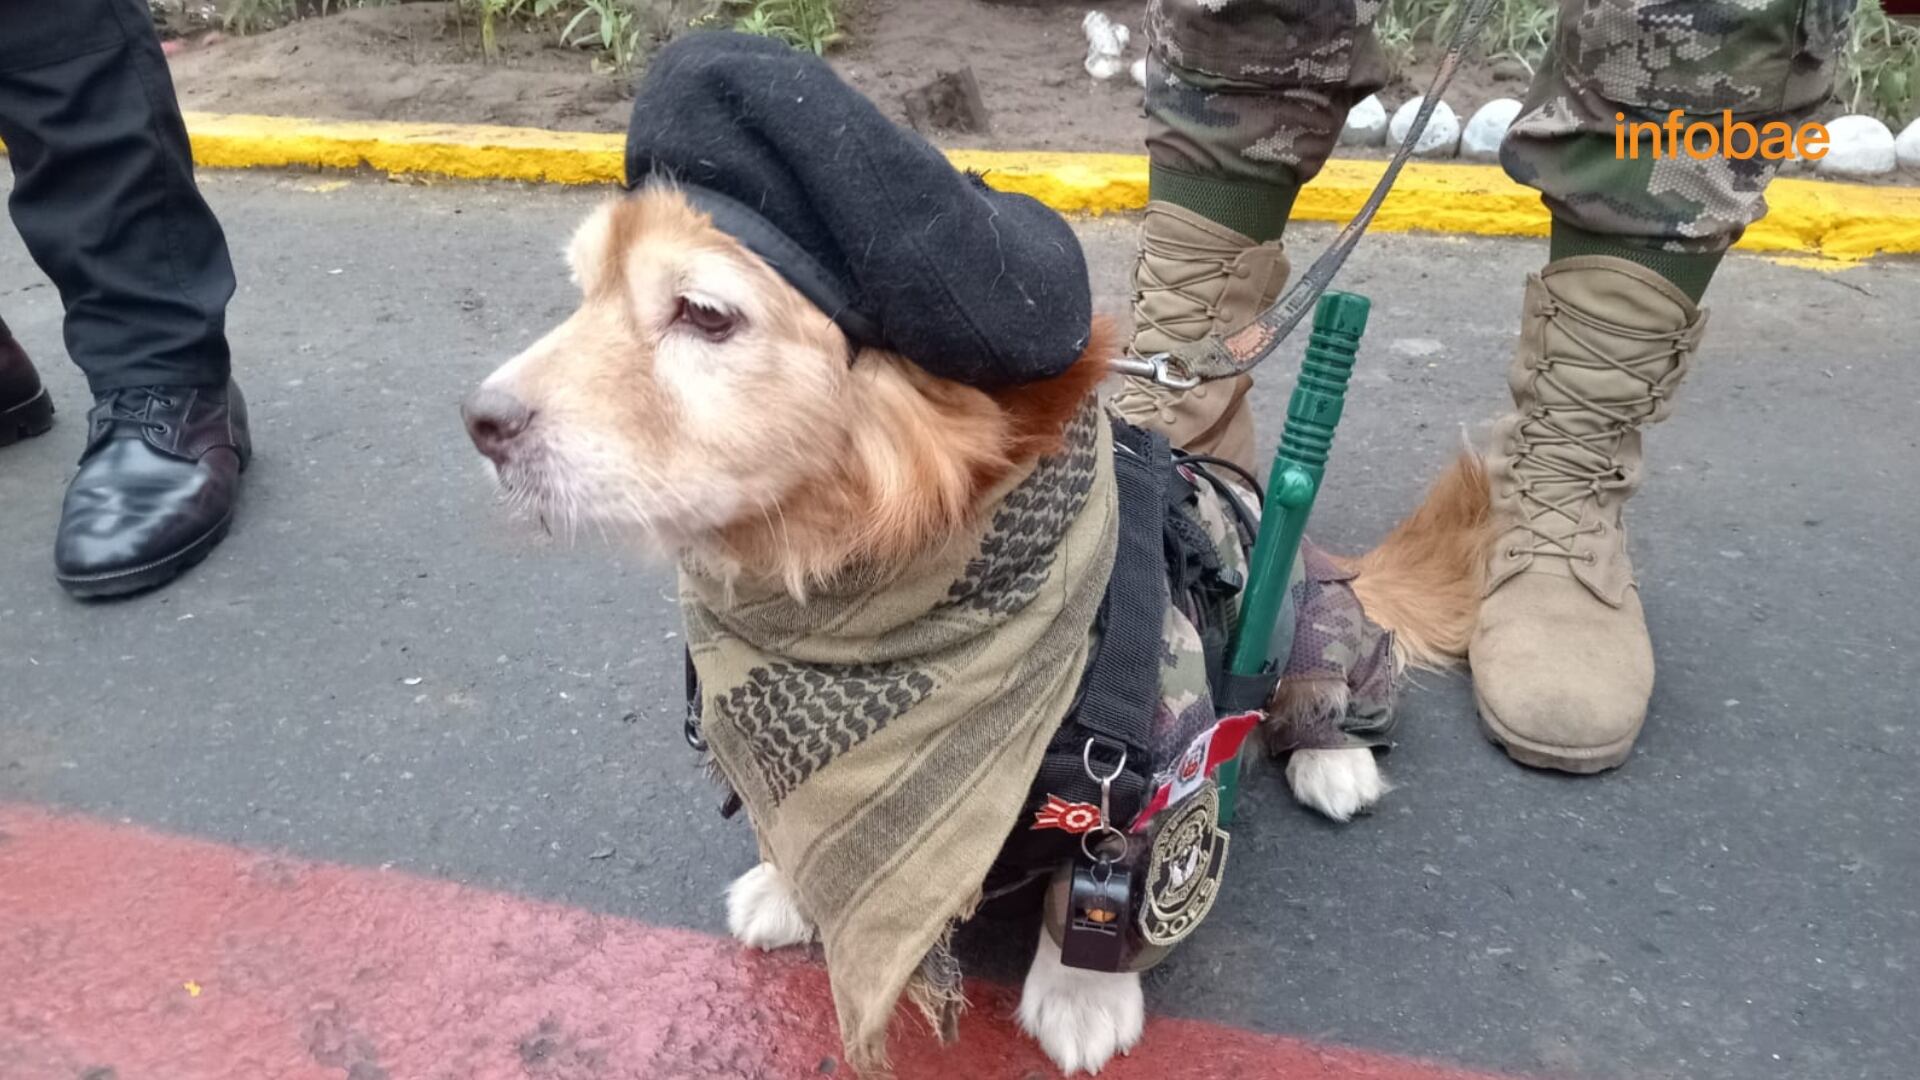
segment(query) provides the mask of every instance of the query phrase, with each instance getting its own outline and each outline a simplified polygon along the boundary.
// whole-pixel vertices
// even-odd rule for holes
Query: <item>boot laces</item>
[[[1532,537],[1525,545],[1509,549],[1510,556],[1526,553],[1596,562],[1594,553],[1578,554],[1573,547],[1577,536],[1606,531],[1602,522],[1581,526],[1587,504],[1629,483],[1618,457],[1624,436],[1656,412],[1680,374],[1682,356],[1691,349],[1691,326],[1668,332],[1639,331],[1603,323],[1570,307],[1549,300],[1544,315],[1549,321],[1566,316],[1557,326],[1578,351],[1574,356],[1543,355],[1535,371],[1535,381],[1549,385],[1568,401],[1563,405],[1538,405],[1518,429],[1519,444],[1513,462],[1523,514],[1520,524]],[[1581,373],[1610,371],[1625,375],[1639,385],[1639,392],[1604,398],[1581,385]],[[1596,332],[1639,343],[1641,349],[1623,359],[1610,356],[1587,335]],[[1606,420],[1599,431],[1575,431],[1564,419],[1594,413]]]
[[[164,434],[169,430],[169,424],[153,416],[154,409],[171,410],[179,405],[179,398],[163,389],[154,387],[133,387],[108,392],[102,395],[90,413],[90,419],[96,430],[126,425],[145,433]]]
[[[1212,330],[1227,279],[1246,276],[1247,271],[1237,271],[1234,265],[1246,249],[1239,247],[1223,247],[1157,236],[1148,228],[1134,278],[1133,309],[1135,319],[1134,342],[1146,328],[1179,342],[1197,341]],[[1184,395],[1204,391],[1204,386],[1190,390],[1177,390],[1144,379],[1129,378],[1128,387],[1144,394],[1159,408]],[[1166,305],[1176,312],[1163,318],[1150,312],[1149,297],[1171,294],[1179,303]],[[1128,354],[1142,359],[1147,355],[1130,342]]]
[[[1233,264],[1242,252],[1237,249],[1224,253],[1217,249],[1162,239],[1148,242],[1146,256],[1141,260],[1135,284],[1134,299],[1136,317],[1153,330],[1179,341],[1197,340],[1211,330],[1224,280],[1234,276]],[[1146,298],[1153,294],[1172,294],[1181,300],[1180,314],[1163,320],[1146,311]],[[1156,263],[1163,260],[1194,272],[1163,277]]]

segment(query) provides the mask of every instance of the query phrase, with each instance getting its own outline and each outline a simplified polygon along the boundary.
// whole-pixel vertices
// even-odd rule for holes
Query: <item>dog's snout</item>
[[[532,410],[516,396],[501,390],[483,387],[470,395],[462,404],[462,415],[471,439],[480,452],[497,463],[504,463],[509,444],[526,429],[533,415]]]

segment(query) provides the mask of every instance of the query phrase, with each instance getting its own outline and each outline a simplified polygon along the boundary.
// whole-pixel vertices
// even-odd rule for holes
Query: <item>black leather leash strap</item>
[[[1365,203],[1304,274],[1274,305],[1245,327],[1222,338],[1216,334],[1153,357],[1122,357],[1112,365],[1123,373],[1147,377],[1173,388],[1189,388],[1202,382],[1244,374],[1266,359],[1310,312],[1364,234],[1413,151],[1464,56],[1494,8],[1497,0],[1465,0],[1466,6],[1409,130]]]

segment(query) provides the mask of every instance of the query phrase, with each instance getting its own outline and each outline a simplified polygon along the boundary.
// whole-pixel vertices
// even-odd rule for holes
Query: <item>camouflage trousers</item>
[[[1556,36],[1501,151],[1501,164],[1514,180],[1538,189],[1558,222],[1676,253],[1721,252],[1765,212],[1764,191],[1779,162],[1682,155],[1620,159],[1615,151],[1616,114],[1627,122],[1663,120],[1672,109],[1719,126],[1725,110],[1757,127],[1774,120],[1800,124],[1828,94],[1855,0],[1561,0]],[[1294,184],[1311,178],[1327,160],[1351,106],[1385,84],[1389,68],[1372,32],[1383,0],[1149,0],[1148,147],[1159,169],[1227,180]]]

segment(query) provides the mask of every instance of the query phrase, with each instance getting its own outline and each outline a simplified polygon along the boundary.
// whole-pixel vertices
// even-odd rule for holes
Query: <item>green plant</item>
[[[1514,59],[1532,72],[1545,54],[1552,37],[1557,8],[1555,0],[1498,0],[1476,42],[1487,59]],[[1376,37],[1395,65],[1403,67],[1413,58],[1417,43],[1444,45],[1450,42],[1467,7],[1461,0],[1387,0],[1376,21]]]
[[[671,38],[677,30],[705,24],[718,10],[723,0],[458,0],[455,13],[463,28],[470,17],[477,24],[482,54],[491,59],[499,56],[498,32],[503,25],[516,24],[544,33],[553,33],[562,45],[590,52],[595,71],[622,72],[633,69],[658,45]]]
[[[233,0],[221,18],[222,27],[230,33],[249,34],[281,25],[291,20],[294,13],[294,0]]]
[[[1910,120],[1920,102],[1920,27],[1890,19],[1884,12],[1880,0],[1858,0],[1848,39],[1836,66],[1835,95],[1850,112],[1870,112],[1896,126]],[[1376,38],[1396,68],[1405,68],[1422,45],[1437,46],[1449,42],[1466,5],[1460,0],[1386,0],[1375,24]],[[1555,0],[1498,0],[1479,39],[1486,59],[1514,59],[1533,73],[1552,43],[1557,7]]]
[[[233,33],[250,34],[284,25],[298,19],[332,14],[350,7],[383,6],[392,0],[230,0],[220,18],[222,28]]]
[[[593,61],[596,69],[606,71],[628,71],[643,53],[651,38],[642,25],[634,6],[626,0],[571,0],[580,4],[580,8],[566,24],[560,35],[562,42],[574,47],[598,47],[605,55]],[[536,14],[542,15],[560,9],[568,0],[536,0]]]
[[[1556,23],[1556,8],[1547,0],[1509,0],[1498,6],[1490,17],[1481,38],[1491,59],[1510,58],[1519,62],[1532,74],[1550,46]],[[1457,24],[1449,21],[1446,35],[1452,35]]]
[[[730,6],[746,10],[734,23],[737,30],[783,41],[792,46],[821,55],[831,46],[844,39],[844,34],[839,30],[836,0],[730,0]]]
[[[486,59],[492,60],[498,57],[497,33],[499,24],[518,17],[527,7],[529,0],[462,0],[456,7],[456,18],[461,17],[465,9],[471,9],[477,17],[482,54]],[[537,4],[542,0],[533,0]]]
[[[1416,28],[1406,22],[1404,14],[1397,5],[1389,4],[1378,13],[1374,28],[1375,38],[1386,54],[1394,70],[1403,70],[1414,57]]]
[[[1872,112],[1897,128],[1911,117],[1916,98],[1920,96],[1920,29],[1888,18],[1878,0],[1860,0],[1853,17],[1849,41],[1838,66],[1836,91],[1850,112]]]

